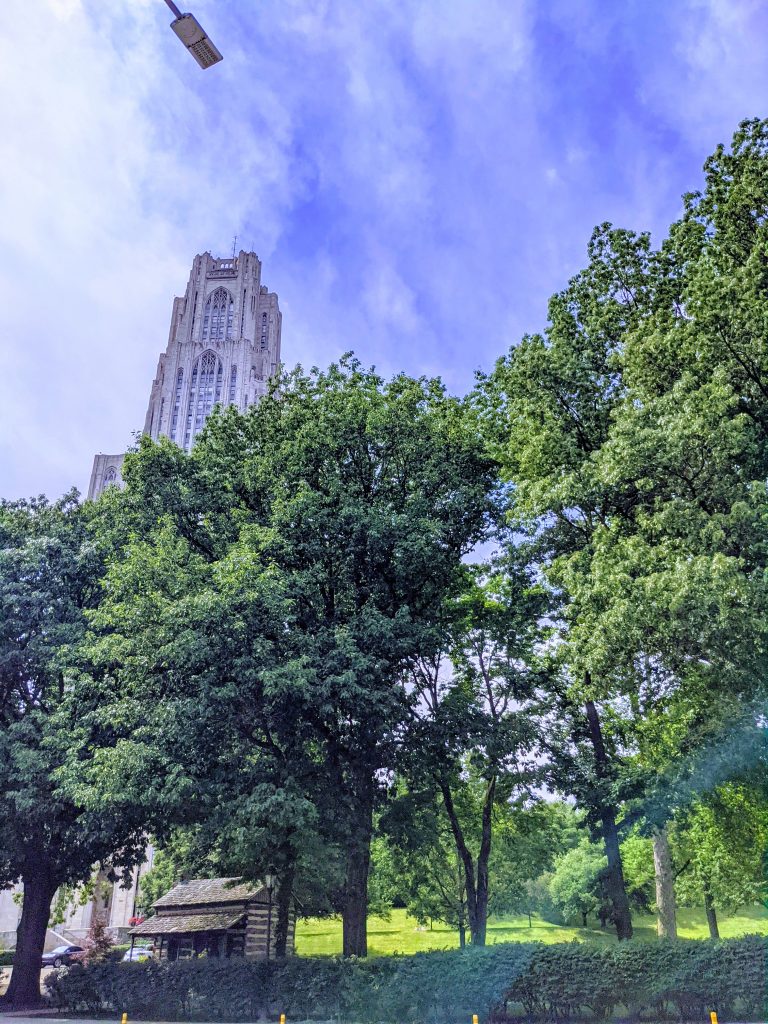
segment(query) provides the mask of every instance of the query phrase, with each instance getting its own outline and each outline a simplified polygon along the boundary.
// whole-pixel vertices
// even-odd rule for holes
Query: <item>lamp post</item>
[[[173,0],[164,0],[175,16],[175,19],[170,26],[177,36],[191,53],[201,68],[205,69],[222,60],[222,55],[208,37],[195,17],[189,13],[182,13]]]
[[[267,889],[268,899],[267,931],[266,952],[266,959],[270,960],[271,934],[272,910],[272,898],[275,881],[275,874],[271,868],[265,876],[265,884]]]

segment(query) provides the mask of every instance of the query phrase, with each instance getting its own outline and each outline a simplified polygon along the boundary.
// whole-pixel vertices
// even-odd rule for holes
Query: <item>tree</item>
[[[285,872],[301,850],[305,822],[344,847],[343,926],[345,955],[366,955],[367,890],[374,811],[409,706],[400,681],[405,664],[435,646],[440,608],[460,581],[462,557],[486,534],[495,471],[460,403],[446,396],[439,382],[396,377],[388,383],[347,357],[326,372],[286,374],[247,416],[232,408],[211,418],[188,458],[168,442],[142,440],[139,452],[126,460],[127,502],[135,502],[135,516],[149,518],[147,537],[131,545],[113,573],[113,602],[99,621],[105,662],[134,696],[143,688],[158,698],[156,719],[181,741],[195,772],[195,813],[218,824],[236,797],[241,830],[263,837],[252,871],[271,846],[281,848]],[[167,757],[163,770],[176,794],[187,785]],[[137,748],[126,736],[107,759]]]
[[[494,844],[490,867],[492,881],[489,911],[493,914],[526,914],[532,927],[532,913],[551,913],[551,901],[547,879],[557,859],[578,844],[582,830],[577,815],[571,806],[565,803],[540,801],[530,806],[517,807],[512,804],[498,809],[494,826]]]
[[[744,785],[730,783],[720,787],[680,814],[672,828],[672,844],[677,860],[681,865],[677,882],[680,899],[687,904],[697,903],[704,906],[711,938],[719,938],[717,911],[732,911],[740,906],[764,901],[767,893],[764,866],[765,851],[768,847],[768,807],[762,797],[751,788]]]
[[[768,205],[768,122],[742,123],[729,150],[722,146],[705,163],[705,188],[684,197],[684,213],[657,251],[647,238],[604,226],[593,236],[589,264],[551,304],[547,337],[524,339],[481,385],[478,407],[493,447],[514,487],[513,516],[538,541],[540,563],[559,603],[562,642],[558,652],[566,675],[552,705],[568,712],[585,741],[572,744],[572,767],[591,749],[592,779],[578,798],[602,831],[626,935],[626,902],[620,894],[619,833],[643,814],[657,838],[660,923],[673,934],[674,902],[663,832],[681,794],[688,765],[728,722],[741,729],[737,705],[765,706],[765,577],[766,446],[765,259]],[[707,779],[708,790],[738,768],[720,759],[721,776]]]
[[[637,499],[635,482],[604,480],[597,471],[597,456],[610,435],[611,425],[625,394],[621,359],[625,339],[639,327],[660,297],[650,287],[660,274],[648,237],[602,226],[595,231],[589,246],[589,265],[550,301],[547,336],[527,337],[497,364],[492,374],[481,378],[474,401],[491,449],[509,482],[509,512],[513,525],[533,541],[533,556],[551,589],[553,622],[558,626],[557,657],[561,666],[559,677],[553,672],[548,714],[552,719],[571,722],[571,743],[561,729],[554,745],[573,770],[555,772],[551,782],[576,796],[604,845],[608,862],[608,884],[618,938],[631,938],[632,926],[621,862],[618,820],[622,801],[619,744],[606,734],[603,718],[617,692],[611,675],[596,670],[579,641],[578,628],[589,616],[589,606],[582,596],[591,576],[591,562],[605,524],[627,520]],[[569,788],[569,780],[578,782],[576,789]]]
[[[605,856],[596,844],[582,841],[578,846],[564,854],[557,862],[549,884],[549,892],[554,903],[559,909],[566,920],[578,919],[583,928],[587,928],[587,917],[602,909],[603,894],[601,887],[601,878],[607,867]]]
[[[276,918],[276,954],[285,951],[292,898],[310,876],[324,875],[311,860],[328,863],[318,848],[318,818],[329,822],[330,779],[320,754],[309,750],[308,721],[301,704],[301,667],[291,673],[292,640],[285,627],[291,618],[279,576],[270,565],[262,567],[250,546],[231,541],[224,521],[208,534],[208,522],[190,540],[170,529],[163,507],[196,526],[220,506],[220,490],[203,471],[197,477],[184,456],[170,445],[151,452],[143,466],[148,493],[153,494],[155,474],[172,485],[155,506],[130,488],[103,510],[106,528],[124,521],[110,578],[110,601],[93,617],[89,650],[102,675],[99,685],[101,703],[95,718],[112,722],[112,731],[83,770],[81,787],[95,807],[123,788],[146,794],[149,828],[166,853],[172,874],[239,875],[257,882],[268,873],[277,875]],[[167,468],[168,460],[178,470],[175,480]]]
[[[382,817],[381,826],[388,836],[393,868],[408,912],[422,925],[440,920],[458,931],[460,947],[464,949],[469,918],[465,872],[457,851],[451,829],[433,793],[428,791],[416,794],[405,792],[392,801]]]
[[[636,500],[631,520],[606,524],[581,591],[581,603],[592,608],[577,639],[593,662],[639,680],[634,690],[633,733],[641,760],[660,769],[655,788],[662,796],[645,803],[659,838],[664,821],[706,802],[720,784],[739,779],[746,767],[744,753],[760,750],[761,743],[742,745],[745,717],[752,717],[752,730],[763,718],[766,698],[766,607],[764,526],[766,510],[768,395],[765,388],[766,246],[768,203],[768,122],[754,120],[741,124],[729,149],[721,145],[706,163],[704,189],[685,196],[684,212],[657,255],[670,272],[653,286],[671,300],[651,308],[640,328],[626,336],[622,354],[624,398],[597,461],[599,478],[620,487],[635,486]],[[662,902],[672,901],[671,871],[662,841],[659,862],[666,884]],[[690,785],[691,769],[703,760],[707,770],[697,770],[698,792]]]
[[[142,853],[144,839],[141,803],[119,798],[94,810],[83,805],[65,785],[64,768],[89,754],[72,709],[76,703],[90,700],[79,662],[87,612],[97,606],[102,596],[104,554],[90,532],[88,510],[78,503],[76,491],[51,504],[43,498],[0,504],[0,819],[0,884],[8,885],[20,878],[23,885],[23,901],[11,982],[1,1004],[8,1009],[35,1005],[39,1002],[41,958],[54,895],[61,886],[73,886],[90,878],[95,862],[128,868]]]
[[[137,909],[142,916],[150,916],[154,903],[169,891],[180,878],[179,872],[173,856],[163,850],[157,850],[154,857],[152,867],[141,875],[137,903]]]
[[[94,916],[84,943],[85,952],[82,959],[85,964],[92,964],[102,962],[107,959],[114,946],[114,941],[107,931],[106,919],[101,914]]]
[[[578,845],[556,859],[549,883],[549,894],[566,919],[580,918],[583,927],[587,927],[588,915],[595,913],[603,927],[610,918],[613,909],[609,886],[609,868],[607,860],[599,845],[582,838]],[[622,863],[624,867],[628,899],[631,907],[646,912],[650,909],[650,891],[653,875],[653,866],[649,841],[633,834],[622,845]]]
[[[497,564],[467,569],[462,593],[446,604],[442,616],[443,644],[431,653],[413,660],[407,682],[414,715],[403,746],[402,769],[412,789],[438,792],[464,876],[468,920],[472,945],[485,945],[490,891],[489,868],[493,846],[493,820],[495,811],[516,796],[528,793],[538,775],[534,753],[538,734],[529,710],[537,676],[531,667],[532,653],[541,633],[538,620],[542,607],[541,589],[534,584],[516,549],[510,548]]]

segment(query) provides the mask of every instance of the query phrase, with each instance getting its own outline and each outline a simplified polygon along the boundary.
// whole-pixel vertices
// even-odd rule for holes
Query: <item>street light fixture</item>
[[[182,13],[173,0],[165,0],[166,4],[172,11],[176,17],[170,26],[181,41],[192,54],[201,68],[205,69],[222,60],[222,55],[208,37],[195,17],[189,13]]]

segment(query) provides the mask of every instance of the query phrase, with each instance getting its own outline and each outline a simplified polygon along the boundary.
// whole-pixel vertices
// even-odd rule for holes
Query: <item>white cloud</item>
[[[271,105],[269,129],[255,137],[243,124],[251,102],[245,96],[211,111],[198,70],[166,27],[170,20],[160,3],[144,2],[95,8],[70,0],[53,0],[43,5],[7,0],[0,10],[0,134],[0,249],[3,255],[0,300],[5,311],[2,350],[12,358],[13,385],[3,407],[0,435],[0,476],[3,494],[61,490],[75,482],[84,487],[95,450],[122,451],[144,418],[144,408],[158,353],[165,347],[172,295],[183,289],[193,253],[220,245],[248,220],[259,224],[260,238],[270,248],[279,234],[282,207],[302,188],[287,172],[290,133],[285,114],[269,95],[260,98]]]
[[[759,40],[764,39],[768,23],[768,16],[763,0],[686,0],[677,7],[673,5],[665,22],[668,33],[664,50],[657,51],[641,90],[645,103],[659,114],[667,124],[673,125],[690,144],[699,148],[702,159],[720,142],[727,143],[740,118],[765,116],[765,97],[768,92],[768,67]]]
[[[413,335],[420,329],[425,329],[417,312],[415,295],[412,290],[401,277],[389,258],[380,253],[378,259],[369,266],[368,279],[363,294],[363,302],[372,323],[387,330],[393,329],[403,335]]]

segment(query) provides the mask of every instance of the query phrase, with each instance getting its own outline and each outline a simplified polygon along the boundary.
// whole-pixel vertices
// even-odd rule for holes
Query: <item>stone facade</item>
[[[184,296],[174,298],[167,350],[160,356],[144,423],[144,433],[155,439],[165,435],[188,452],[214,405],[235,405],[243,411],[266,393],[268,381],[280,364],[281,318],[277,295],[261,284],[261,263],[255,253],[241,250],[235,258],[217,259],[207,252],[195,257]],[[121,469],[124,455],[95,455],[88,496],[95,499],[107,485],[122,483]]]
[[[88,494],[89,499],[96,498],[108,485],[120,485],[122,481],[122,466],[124,459],[124,454],[111,455],[97,454],[94,459]]]

